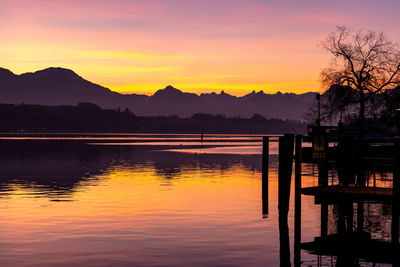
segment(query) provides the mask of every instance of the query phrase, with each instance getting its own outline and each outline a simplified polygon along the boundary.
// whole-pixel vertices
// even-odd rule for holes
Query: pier
[[[294,251],[293,260],[294,266],[302,266],[301,250],[318,256],[318,267],[321,263],[321,256],[336,256],[336,266],[359,266],[360,260],[374,263],[390,263],[394,266],[400,266],[397,255],[400,250],[399,237],[400,176],[400,139],[396,137],[391,144],[387,141],[380,143],[360,142],[349,137],[341,137],[335,146],[329,146],[329,139],[321,129],[314,138],[305,138],[287,134],[279,138],[279,157],[278,190],[280,250],[281,266],[291,266],[288,218],[293,159],[294,163]],[[383,240],[374,238],[372,233],[365,231],[364,227],[369,219],[366,215],[365,206],[379,203],[390,207],[391,225],[390,239]],[[320,205],[320,235],[315,237],[313,241],[301,242],[301,195],[314,197],[315,204]],[[318,185],[309,187],[302,187],[302,163],[314,164],[318,171]],[[388,172],[392,174],[390,186],[381,187],[377,185],[375,174],[376,168],[383,168]],[[268,195],[267,188],[263,167],[263,196]],[[312,143],[312,147],[303,147],[302,143],[307,141]],[[263,149],[263,159],[267,158],[268,149]],[[268,148],[268,139],[264,139],[263,146]],[[331,214],[334,209],[336,214]]]

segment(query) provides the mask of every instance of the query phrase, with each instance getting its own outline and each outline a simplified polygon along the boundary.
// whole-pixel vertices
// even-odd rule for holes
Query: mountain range
[[[63,68],[49,68],[31,73],[15,74],[8,69],[0,68],[0,103],[11,104],[18,104],[22,103],[29,104],[52,105],[75,105],[81,102],[88,102],[96,104],[103,108],[122,109],[128,108],[134,114],[143,116],[176,115],[187,117],[195,113],[222,114],[230,117],[234,116],[249,117],[257,113],[267,118],[290,119],[304,121],[306,113],[312,105],[315,105],[315,93],[311,92],[302,94],[286,93],[267,94],[262,91],[256,92],[254,91],[246,95],[239,97],[228,94],[223,91],[219,93],[204,93],[199,95],[192,93],[185,93],[171,86],[158,90],[151,96],[135,94],[121,94],[99,85],[86,80],[71,70]]]

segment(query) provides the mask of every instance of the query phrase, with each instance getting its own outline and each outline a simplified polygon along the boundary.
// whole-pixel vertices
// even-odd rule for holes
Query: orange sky
[[[317,45],[338,25],[345,25],[356,28],[370,28],[376,30],[384,30],[390,39],[398,38],[400,31],[397,27],[399,20],[396,10],[400,10],[400,5],[395,1],[364,1],[358,0],[349,4],[343,0],[332,3],[309,0],[300,3],[295,1],[236,0],[203,1],[155,0],[140,1],[117,0],[113,1],[99,0],[39,0],[35,1],[21,0],[0,0],[0,51],[1,67],[7,68],[16,73],[30,72],[49,67],[63,67],[72,69],[84,78],[122,93],[140,93],[149,94],[170,84],[184,91],[198,93],[224,90],[231,94],[242,95],[256,89],[271,93],[278,91],[297,93],[320,90],[319,73],[329,62],[329,57]],[[346,11],[342,6],[347,5]]]

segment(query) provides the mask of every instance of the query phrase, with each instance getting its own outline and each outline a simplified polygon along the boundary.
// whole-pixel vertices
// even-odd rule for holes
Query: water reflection
[[[293,209],[292,200],[286,223],[279,229],[277,181],[277,154],[269,156],[268,195],[268,217],[262,215],[267,206],[263,207],[261,175],[262,169],[261,156],[254,154],[215,154],[183,153],[164,151],[164,147],[150,146],[126,146],[119,144],[110,146],[86,145],[86,141],[32,141],[14,140],[10,142],[0,142],[0,265],[5,266],[103,265],[110,266],[122,265],[131,266],[278,266],[280,262],[280,243],[286,249],[282,255],[289,262],[293,262],[293,228]],[[303,243],[311,242],[322,233],[333,236],[343,224],[341,214],[345,214],[345,229],[357,229],[357,203],[353,203],[353,220],[349,214],[350,205],[343,209],[330,203],[325,205],[315,204],[313,197],[302,196],[301,238]],[[390,222],[391,206],[380,203],[363,202],[363,228],[374,238],[384,241],[390,239]],[[318,183],[317,173],[310,164],[303,164],[303,186],[312,186]],[[301,249],[301,260],[304,265],[318,265],[313,252]],[[377,173],[377,183],[385,183]],[[277,150],[275,145],[270,151]],[[329,263],[327,259],[322,263]]]
[[[398,198],[391,195],[380,196],[376,191],[389,189],[370,188],[370,180],[373,180],[373,187],[377,186],[384,187],[392,186],[393,179],[387,179],[391,168],[380,166],[380,171],[376,172],[376,166],[365,166],[354,168],[349,172],[339,173],[339,179],[332,179],[329,184],[351,184],[346,187],[330,187],[330,191],[340,188],[348,191],[346,195],[341,192],[331,193],[327,192],[315,194],[315,204],[320,205],[320,233],[312,240],[301,243],[301,248],[309,253],[317,255],[317,265],[344,266],[373,266],[377,264],[398,266],[397,254],[400,248],[398,241],[399,231],[399,215],[395,204],[398,204]],[[319,189],[329,188],[323,184]],[[371,193],[367,194],[362,192],[367,192],[372,189]],[[347,175],[348,181],[342,178]],[[336,171],[332,169],[332,175]],[[362,193],[350,193],[354,191]],[[304,194],[308,194],[304,189]]]
[[[0,264],[4,266],[37,265],[41,266],[68,265],[78,265],[181,266],[193,265],[234,266],[273,266],[279,263],[278,250],[278,237],[275,224],[261,218],[261,164],[259,155],[242,155],[188,154],[162,151],[158,148],[141,146],[89,146],[81,142],[16,141],[10,143],[2,142],[0,152],[0,175],[2,194],[0,201]],[[277,206],[276,198],[273,194],[269,200],[273,207]],[[271,185],[276,184],[275,171],[271,175]],[[272,156],[270,166],[277,166]]]
[[[388,203],[380,203],[362,202],[354,203],[347,201],[341,201],[335,204],[321,203],[321,229],[320,234],[314,237],[314,240],[301,243],[302,249],[317,255],[317,266],[329,265],[334,266],[374,266],[377,264],[389,264],[396,263],[397,253],[399,246],[392,243],[391,228],[391,218],[392,214],[391,207]]]
[[[10,194],[18,188],[34,189],[36,196],[61,196],[66,197],[76,191],[76,187],[96,185],[99,176],[113,169],[140,169],[153,168],[156,174],[167,179],[177,178],[184,172],[200,169],[211,170],[219,170],[222,174],[234,166],[238,166],[251,172],[260,172],[261,164],[257,155],[242,156],[238,155],[222,155],[184,154],[158,150],[154,148],[118,145],[110,146],[92,146],[79,142],[36,142],[5,143],[1,144],[0,161],[0,183],[1,197]]]

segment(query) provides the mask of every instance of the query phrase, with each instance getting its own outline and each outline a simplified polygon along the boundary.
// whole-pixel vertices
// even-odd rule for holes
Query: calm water
[[[129,266],[279,266],[279,232],[277,210],[277,142],[271,142],[270,149],[269,213],[263,215],[261,192],[261,149],[260,136],[227,136],[223,135],[205,136],[205,142],[201,144],[199,135],[118,135],[82,136],[60,135],[53,138],[35,135],[28,138],[21,136],[1,137],[0,178],[0,266]],[[365,203],[365,207],[369,221],[365,223],[365,230],[374,233],[374,237],[383,240],[390,239],[390,208],[382,204]],[[320,234],[320,206],[315,204],[312,197],[302,196],[302,242],[311,241]],[[303,164],[303,186],[317,185],[316,175],[311,165]],[[302,250],[302,261],[305,266],[317,266],[319,257]],[[293,263],[293,199],[289,219],[291,258]],[[329,232],[335,232],[335,206],[329,206]],[[336,259],[329,257],[322,257],[323,264],[330,266]],[[391,186],[385,177],[380,177],[378,183]]]

